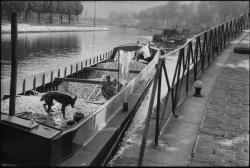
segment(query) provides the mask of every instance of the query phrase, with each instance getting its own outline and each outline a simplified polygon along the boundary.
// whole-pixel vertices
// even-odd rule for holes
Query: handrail
[[[207,30],[195,36],[189,40],[183,45],[177,49],[163,56],[160,56],[156,67],[155,77],[153,82],[153,89],[151,95],[147,116],[140,149],[138,162],[138,166],[142,166],[145,148],[148,132],[150,125],[151,116],[154,102],[155,95],[158,94],[157,99],[156,122],[155,141],[155,145],[159,144],[158,143],[159,132],[162,132],[163,126],[169,118],[165,116],[171,111],[176,118],[175,110],[178,105],[183,101],[186,96],[190,88],[190,84],[192,84],[208,65],[215,57],[215,53],[218,55],[230,42],[230,40],[234,38],[242,32],[243,28],[249,27],[249,13],[239,16],[238,18],[232,19],[214,27]],[[173,77],[171,87],[169,83],[170,79],[167,74],[167,71],[165,65],[166,58],[177,52],[179,52],[178,58]],[[166,79],[168,91],[167,92],[165,102],[163,102],[164,106],[164,109],[160,109],[161,83],[161,78],[162,70]],[[186,94],[182,96],[182,101],[179,101],[181,92]],[[192,43],[194,40],[194,49]],[[156,92],[156,87],[158,88],[158,92]],[[170,102],[172,106],[168,106]],[[169,108],[172,110],[165,110]],[[185,49],[187,50],[185,55]],[[161,118],[159,117],[161,112]],[[183,91],[183,86],[185,87]]]

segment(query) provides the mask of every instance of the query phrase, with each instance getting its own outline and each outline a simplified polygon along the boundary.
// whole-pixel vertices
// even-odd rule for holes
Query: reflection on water
[[[103,53],[110,50],[119,45],[127,43],[133,43],[137,41],[151,41],[151,34],[145,31],[129,28],[125,29],[117,28],[110,28],[110,31],[86,32],[58,32],[46,33],[48,32],[40,33],[22,33],[18,34],[17,50],[18,70],[18,77],[22,77],[30,75],[48,71],[56,68],[63,67],[81,60],[95,56]],[[1,34],[1,80],[10,78],[10,68],[11,54],[10,50],[11,44],[11,38],[10,34]]]

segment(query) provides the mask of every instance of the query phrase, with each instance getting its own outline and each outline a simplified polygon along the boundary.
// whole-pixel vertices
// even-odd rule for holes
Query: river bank
[[[107,27],[86,27],[78,25],[65,26],[55,25],[38,25],[22,24],[18,24],[18,33],[38,32],[68,32],[79,31],[77,32],[84,31],[107,31],[110,29]],[[1,33],[10,33],[11,31],[11,25],[9,24],[1,24]]]

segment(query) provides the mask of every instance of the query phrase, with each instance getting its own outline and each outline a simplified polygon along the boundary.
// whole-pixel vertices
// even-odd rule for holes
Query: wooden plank
[[[106,68],[92,67],[85,67],[85,69],[92,70],[96,70],[107,71],[118,72],[118,69],[112,69]],[[129,73],[140,73],[140,71],[136,70],[129,70]]]
[[[89,80],[83,79],[69,78],[60,78],[56,77],[55,79],[54,77],[55,81],[59,81],[74,82],[84,83],[93,84],[100,84],[101,82],[101,80]]]

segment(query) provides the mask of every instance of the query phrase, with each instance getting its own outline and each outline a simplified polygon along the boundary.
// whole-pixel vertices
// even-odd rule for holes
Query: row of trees
[[[178,1],[170,1],[164,5],[153,7],[142,11],[138,13],[122,13],[114,15],[114,12],[110,14],[110,20],[120,22],[125,20],[129,23],[131,19],[137,20],[138,25],[142,27],[150,26],[155,27],[159,26],[160,21],[164,21],[167,18],[178,18],[178,24],[184,27],[194,28],[201,27],[209,27],[225,21],[227,19],[238,16],[243,13],[249,12],[249,1],[205,1],[185,3]]]
[[[53,23],[53,14],[59,14],[61,24],[63,19],[63,15],[68,15],[68,23],[70,23],[71,19],[71,15],[75,15],[76,16],[80,15],[83,11],[83,6],[80,1],[1,1],[1,5],[2,17],[4,17],[8,20],[10,20],[10,16],[13,11],[17,12],[19,16],[23,16],[24,14],[24,18],[25,22],[26,22],[30,13],[36,13],[37,15],[37,20],[39,24],[40,22],[41,14],[48,13],[49,13],[49,23]]]

